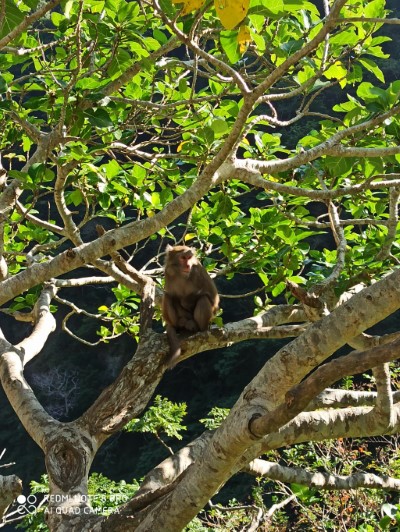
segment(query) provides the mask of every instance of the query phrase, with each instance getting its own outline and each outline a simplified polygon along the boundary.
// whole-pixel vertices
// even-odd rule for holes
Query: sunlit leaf
[[[335,79],[339,81],[341,86],[345,86],[346,82],[347,70],[339,60],[332,65],[324,72],[324,75],[327,79],[332,80],[330,79]],[[344,85],[341,84],[344,83]]]
[[[369,71],[374,74],[377,79],[383,83],[385,82],[385,80],[384,75],[382,71],[373,60],[365,58],[359,58],[358,60],[361,64],[364,67]]]
[[[214,0],[214,3],[217,14],[223,26],[228,30],[235,28],[246,16],[248,11],[249,5],[249,0]]]
[[[181,15],[185,15],[193,11],[198,9],[204,4],[204,0],[173,0],[173,4],[183,4]]]
[[[248,46],[251,42],[250,30],[248,26],[244,25],[242,25],[239,29],[238,35],[237,38],[239,45],[240,52],[243,54],[246,50]]]
[[[237,36],[237,31],[221,31],[220,35],[220,39],[221,45],[231,64],[233,64],[240,60],[241,56],[239,49],[238,41]]]
[[[372,18],[377,17],[377,18],[384,17],[385,7],[385,1],[383,0],[373,0],[367,2],[364,9],[364,16],[368,18]]]
[[[68,195],[68,203],[73,203],[74,206],[77,206],[81,204],[83,200],[83,197],[81,191],[78,189],[77,189],[73,191]]]
[[[191,141],[183,141],[178,145],[177,150],[178,153],[182,151],[184,145],[188,143],[189,142]]]
[[[221,134],[225,133],[228,129],[228,125],[226,121],[224,119],[220,118],[218,118],[211,123],[211,126],[213,130],[216,134]]]

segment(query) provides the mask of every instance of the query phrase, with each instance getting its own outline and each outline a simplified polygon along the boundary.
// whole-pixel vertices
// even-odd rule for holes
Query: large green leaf
[[[0,37],[3,37],[8,34],[17,26],[22,22],[25,17],[25,15],[16,5],[12,0],[5,0],[5,15],[2,26],[0,29]]]

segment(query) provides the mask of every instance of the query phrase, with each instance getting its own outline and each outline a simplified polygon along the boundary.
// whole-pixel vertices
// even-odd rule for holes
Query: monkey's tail
[[[178,336],[175,329],[172,325],[166,324],[166,331],[170,347],[170,353],[167,362],[168,369],[172,369],[177,363],[181,354],[181,350],[180,343]]]

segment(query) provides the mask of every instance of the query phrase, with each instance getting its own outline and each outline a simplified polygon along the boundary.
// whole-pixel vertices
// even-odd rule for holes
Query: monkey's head
[[[167,256],[166,261],[166,268],[171,266],[176,269],[178,273],[185,277],[189,276],[192,268],[197,262],[194,250],[187,246],[172,246],[168,245],[166,249]]]

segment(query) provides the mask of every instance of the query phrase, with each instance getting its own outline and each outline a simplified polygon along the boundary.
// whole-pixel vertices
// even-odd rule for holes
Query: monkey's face
[[[190,276],[191,269],[193,265],[195,262],[195,258],[192,252],[192,251],[189,250],[179,254],[178,258],[178,262],[181,273],[186,277]]]

